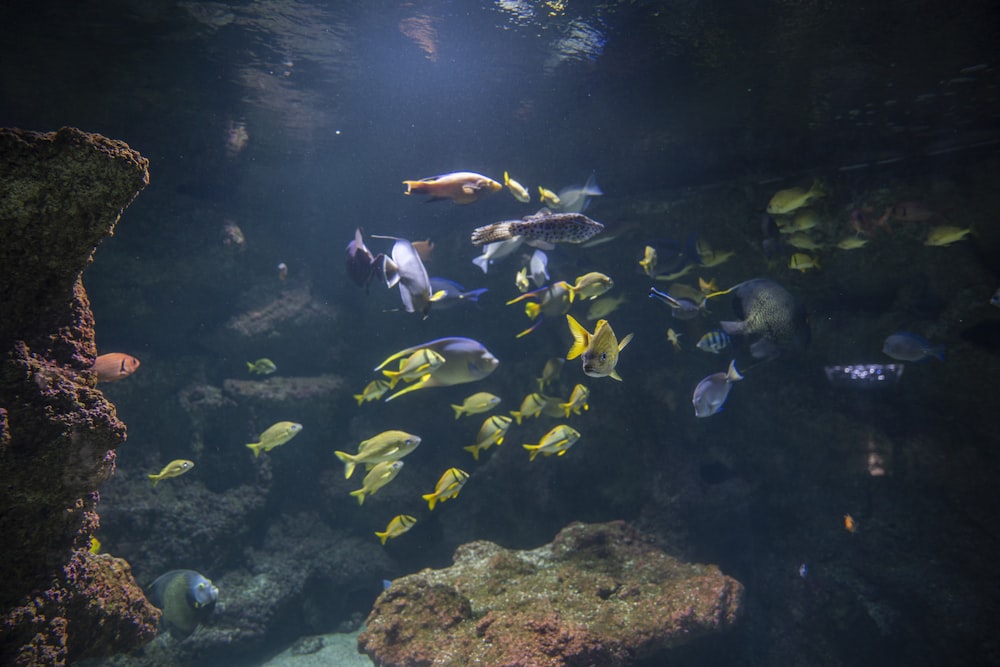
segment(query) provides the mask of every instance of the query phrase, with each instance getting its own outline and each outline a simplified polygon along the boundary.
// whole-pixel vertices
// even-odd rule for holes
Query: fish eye
[[[606,361],[607,357],[607,353],[602,353],[600,357],[601,361]]]
[[[412,440],[408,438],[409,439],[406,439],[404,444],[408,445],[412,444]]]

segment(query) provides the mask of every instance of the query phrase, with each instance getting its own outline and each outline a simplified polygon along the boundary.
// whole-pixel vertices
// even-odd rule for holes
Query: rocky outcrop
[[[358,640],[359,649],[383,666],[531,665],[535,667],[619,667],[733,626],[741,613],[743,586],[711,565],[683,564],[651,544],[645,536],[621,521],[604,524],[572,524],[561,531],[551,543],[530,551],[507,550],[491,542],[479,541],[458,547],[451,568],[424,571],[397,580],[379,597]]]
[[[111,234],[123,210],[148,182],[148,162],[125,144],[70,128],[47,134],[0,129],[0,283],[3,293],[0,323],[0,463],[4,471],[0,494],[0,535],[4,536],[4,556],[0,562],[0,664],[53,665],[135,646],[155,635],[158,611],[146,601],[123,560],[88,553],[89,541],[97,526],[97,489],[114,471],[115,449],[125,441],[125,426],[116,418],[115,409],[95,386],[95,375],[89,370],[95,358],[94,322],[80,277],[100,240]]]

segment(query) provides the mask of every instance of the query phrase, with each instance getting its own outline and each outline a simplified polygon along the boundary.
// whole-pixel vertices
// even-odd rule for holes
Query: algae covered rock
[[[741,615],[744,587],[713,565],[686,564],[676,560],[652,544],[648,538],[622,521],[601,524],[570,524],[551,543],[529,551],[510,550],[482,540],[458,547],[451,568],[424,571],[398,579],[377,600],[358,641],[359,650],[386,667],[401,665],[450,666],[477,664],[557,667],[573,665],[622,666],[731,627]]]

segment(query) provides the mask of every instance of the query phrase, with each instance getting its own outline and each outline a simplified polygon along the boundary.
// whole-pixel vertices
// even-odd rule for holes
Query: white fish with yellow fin
[[[334,452],[338,459],[345,464],[345,479],[350,479],[357,465],[373,466],[378,463],[400,459],[412,452],[419,446],[422,440],[419,436],[399,430],[387,430],[361,442],[355,455],[340,451]]]
[[[469,477],[468,473],[457,468],[449,468],[441,477],[437,483],[434,492],[422,496],[422,498],[428,502],[429,510],[433,510],[436,504],[447,500],[456,497],[464,486]]]
[[[286,443],[298,434],[303,428],[301,424],[289,421],[282,421],[274,424],[261,433],[256,443],[249,443],[245,446],[249,448],[254,452],[254,458],[258,457],[262,451],[267,452],[277,447]]]
[[[530,452],[529,461],[533,461],[539,453],[545,456],[563,456],[569,448],[579,440],[581,434],[570,426],[562,424],[555,427],[545,434],[538,444],[523,444],[523,448]]]
[[[462,415],[471,415],[480,414],[492,410],[501,402],[501,398],[489,392],[478,392],[466,398],[461,405],[451,405],[455,412],[455,420],[459,419]]]
[[[494,445],[500,446],[513,420],[505,415],[493,415],[484,420],[477,434],[476,441],[473,445],[464,447],[463,449],[470,452],[473,456],[475,460],[478,460],[480,452]]]
[[[404,464],[402,460],[392,460],[390,461],[385,461],[375,464],[367,474],[362,483],[362,488],[350,492],[350,495],[357,498],[359,505],[363,505],[366,496],[372,495],[392,481],[398,475]]]
[[[589,409],[589,402],[590,391],[584,384],[576,384],[568,400],[564,403],[560,403],[559,407],[565,411],[565,417],[569,417],[571,413],[579,415],[581,411],[585,411]]]
[[[535,418],[542,414],[546,402],[544,396],[537,392],[526,395],[523,399],[519,409],[510,413],[516,420],[516,422],[519,426],[524,418]]]
[[[357,402],[360,407],[364,402],[377,400],[387,393],[390,389],[390,383],[381,379],[369,382],[360,394],[354,394],[353,397]]]
[[[412,528],[417,521],[414,516],[400,514],[392,518],[384,531],[380,532],[376,531],[375,534],[380,540],[383,547],[386,543],[387,539],[398,537]]]

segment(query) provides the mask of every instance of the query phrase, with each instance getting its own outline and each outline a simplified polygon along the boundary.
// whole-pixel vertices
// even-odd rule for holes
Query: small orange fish
[[[503,187],[500,183],[481,174],[470,172],[455,172],[418,180],[404,180],[402,184],[406,185],[405,195],[418,194],[426,194],[431,195],[429,201],[436,201],[450,198],[455,204],[467,204],[472,203],[487,195],[497,192]]]
[[[108,353],[97,357],[94,364],[91,368],[98,375],[98,382],[111,382],[123,379],[134,373],[140,365],[139,359],[123,353]]]
[[[854,518],[849,514],[845,514],[843,518],[844,527],[848,532],[852,533],[856,533],[858,526]]]

